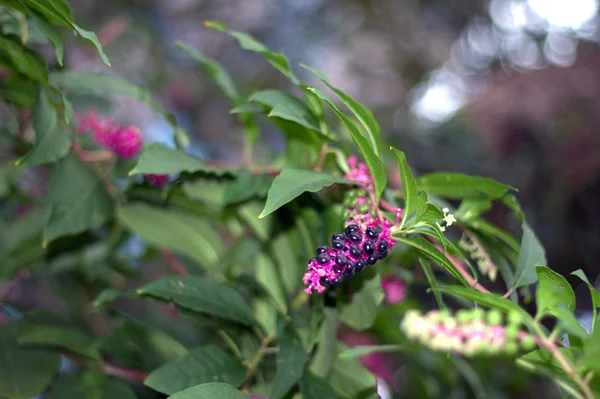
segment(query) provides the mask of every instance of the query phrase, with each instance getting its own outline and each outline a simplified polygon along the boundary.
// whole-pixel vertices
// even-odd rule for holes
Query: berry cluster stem
[[[264,337],[258,350],[256,354],[252,360],[248,363],[246,363],[247,367],[246,381],[241,385],[244,387],[248,386],[252,378],[264,356],[267,354],[270,343],[276,338],[276,334],[271,332],[268,336]]]

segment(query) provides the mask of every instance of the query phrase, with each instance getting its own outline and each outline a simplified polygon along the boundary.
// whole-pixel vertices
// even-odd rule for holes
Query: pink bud
[[[398,304],[403,302],[406,297],[406,289],[403,281],[396,277],[391,275],[384,278],[381,283],[382,288],[384,292],[386,301],[391,304]]]
[[[115,137],[108,137],[115,140],[111,145],[107,145],[107,147],[111,148],[116,155],[121,158],[130,158],[138,154],[142,147],[142,140],[141,135],[138,129],[133,127],[126,128],[122,128],[113,133]]]

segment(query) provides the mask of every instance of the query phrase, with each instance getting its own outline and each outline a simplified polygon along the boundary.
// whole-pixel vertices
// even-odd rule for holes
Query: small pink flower
[[[381,285],[385,295],[386,301],[391,304],[398,304],[403,302],[406,297],[406,289],[403,281],[396,277],[392,275],[386,277],[382,280]]]
[[[160,175],[158,174],[145,174],[144,177],[149,184],[155,187],[160,188],[164,187],[169,181],[169,175],[167,174]]]
[[[107,145],[119,158],[130,158],[138,154],[142,147],[142,140],[141,135],[138,129],[134,127],[119,128],[115,132],[109,133],[108,139],[115,141]],[[114,133],[114,137],[110,136]]]
[[[93,108],[88,114],[82,117],[79,123],[77,130],[80,135],[88,131],[92,131],[95,133],[100,130],[101,119],[98,118],[98,113],[97,109]]]
[[[371,175],[370,171],[367,165],[363,163],[359,163],[354,155],[348,158],[348,163],[351,169],[344,177],[349,180],[354,180],[363,183],[367,185],[373,183],[373,179]]]

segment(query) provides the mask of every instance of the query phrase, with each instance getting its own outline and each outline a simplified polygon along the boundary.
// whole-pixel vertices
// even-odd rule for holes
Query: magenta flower
[[[392,275],[391,275],[384,278],[381,283],[382,289],[384,292],[386,301],[391,304],[398,304],[403,302],[406,297],[406,290],[404,282],[398,278]]]
[[[367,165],[363,163],[359,163],[354,155],[348,158],[348,163],[351,169],[344,177],[349,180],[354,180],[362,183],[366,185],[373,183],[373,179],[371,175],[370,171]]]
[[[160,175],[158,174],[145,174],[144,177],[149,184],[155,187],[160,188],[164,187],[169,181],[169,175],[167,174]]]
[[[111,148],[116,155],[121,158],[130,158],[138,154],[142,147],[142,140],[141,135],[138,129],[133,127],[128,127],[119,129],[114,134],[114,141]]]
[[[97,144],[107,148],[120,158],[130,158],[138,154],[142,147],[142,138],[138,129],[134,127],[124,127],[109,118],[99,118],[96,109],[92,109],[89,114],[81,118],[78,128],[78,133],[83,133],[88,131],[92,131],[94,140]]]

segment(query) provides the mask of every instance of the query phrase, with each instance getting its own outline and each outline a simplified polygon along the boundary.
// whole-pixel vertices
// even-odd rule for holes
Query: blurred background
[[[583,317],[591,307],[587,289],[568,273],[580,269],[598,283],[600,251],[600,20],[598,0],[348,0],[340,1],[328,0],[79,0],[70,2],[79,24],[98,33],[114,68],[105,67],[93,49],[71,43],[66,54],[66,64],[73,69],[102,71],[116,74],[149,89],[190,133],[194,154],[211,160],[240,161],[243,148],[242,128],[229,113],[231,106],[216,86],[188,55],[175,48],[174,41],[180,40],[224,64],[246,95],[257,89],[278,87],[294,91],[287,81],[258,55],[242,51],[230,37],[203,27],[204,20],[221,20],[233,29],[250,32],[271,49],[285,53],[302,79],[317,86],[317,82],[297,65],[304,63],[322,71],[339,87],[371,108],[388,140],[405,151],[415,174],[444,170],[492,177],[519,189],[518,198],[545,248],[550,267],[564,275],[576,289],[579,314]],[[142,104],[121,100],[112,113],[116,120],[140,127],[146,142],[157,141],[173,144],[173,134],[166,122]],[[500,206],[488,214],[496,223],[519,234],[519,227]],[[281,134],[267,130],[258,146],[264,153],[281,148]],[[397,375],[391,379],[391,385],[401,385]]]

